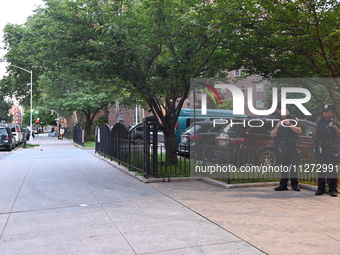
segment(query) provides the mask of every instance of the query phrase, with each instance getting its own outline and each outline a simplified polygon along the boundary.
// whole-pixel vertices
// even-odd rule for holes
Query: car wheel
[[[273,149],[262,149],[264,150],[260,151],[259,158],[259,165],[267,166],[270,165],[275,165],[276,161],[276,155]]]

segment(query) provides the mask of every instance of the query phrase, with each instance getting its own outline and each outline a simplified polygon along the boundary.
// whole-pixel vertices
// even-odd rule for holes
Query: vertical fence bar
[[[146,117],[143,122],[144,122],[144,140],[143,144],[144,158],[144,177],[147,179],[150,171],[150,128],[149,121],[150,117]]]

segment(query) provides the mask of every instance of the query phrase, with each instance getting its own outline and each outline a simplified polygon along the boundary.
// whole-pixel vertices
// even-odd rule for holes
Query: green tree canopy
[[[96,46],[91,38],[95,37],[95,30],[87,21],[79,16],[81,12],[80,5],[73,1],[46,1],[46,8],[37,10],[35,14],[28,19],[24,26],[8,25],[5,30],[5,37],[6,47],[10,50],[6,55],[6,61],[24,67],[33,66],[34,87],[33,85],[34,105],[43,105],[48,108],[53,108],[65,117],[74,111],[82,112],[86,118],[86,135],[90,133],[91,126],[96,115],[102,109],[124,96],[124,91],[115,86],[115,80],[102,78],[100,72],[90,67],[89,63],[96,55]],[[8,95],[15,95],[24,105],[28,105],[28,96],[27,75],[19,69],[9,66],[9,75],[2,80],[2,87]]]
[[[247,0],[233,1],[217,0],[213,1],[191,0],[121,0],[117,1],[107,0],[45,0],[46,5],[29,18],[24,26],[8,25],[5,30],[5,43],[8,50],[6,61],[33,71],[34,75],[34,93],[35,100],[42,97],[54,108],[66,114],[72,111],[81,111],[88,116],[89,123],[98,110],[116,100],[122,101],[126,98],[142,99],[158,119],[165,135],[165,141],[169,163],[176,163],[176,149],[174,128],[181,108],[190,91],[190,79],[198,77],[223,77],[226,71],[244,67],[252,74],[260,74],[266,77],[291,77],[308,78],[312,77],[339,78],[339,3],[335,0],[271,0],[257,1]],[[8,94],[14,94],[23,102],[27,104],[28,86],[28,74],[16,69],[10,68],[9,76],[2,80],[1,87]],[[317,89],[308,83],[302,85],[309,88],[319,105],[325,100],[324,94],[340,111],[338,102],[340,89],[338,81],[327,80],[327,82],[317,85],[323,89]]]
[[[339,104],[340,84],[339,78],[340,74],[340,3],[336,0],[267,0],[260,1],[242,0],[234,3],[227,1],[214,1],[215,18],[211,24],[224,40],[220,45],[226,50],[232,50],[238,57],[238,64],[246,69],[252,74],[260,74],[266,77],[283,78],[291,77],[302,78],[329,78],[316,85],[321,88],[317,90],[311,83],[302,84],[311,92],[319,106],[326,102],[323,97],[326,93],[329,102],[335,105],[339,114],[340,112]]]
[[[136,1],[105,1],[101,2],[95,1],[86,1],[86,18],[91,21],[98,34],[96,41],[101,50],[102,54],[97,64],[108,77],[117,77],[126,82],[126,87],[131,88],[143,98],[159,121],[165,135],[165,143],[169,157],[167,162],[172,163],[176,162],[176,143],[174,128],[184,101],[187,97],[190,89],[190,78],[215,75],[225,68],[227,59],[217,45],[220,39],[208,33],[209,27],[210,5],[198,0],[188,0],[182,1],[164,0],[160,1],[152,0]]]
[[[0,123],[2,122],[7,123],[11,123],[13,119],[13,117],[9,112],[10,108],[11,110],[12,105],[11,103],[3,99],[5,98],[1,97],[0,98]]]

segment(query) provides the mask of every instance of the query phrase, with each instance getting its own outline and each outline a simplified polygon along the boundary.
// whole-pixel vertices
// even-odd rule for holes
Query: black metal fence
[[[226,180],[227,184],[236,181],[272,181],[280,180],[282,172],[286,173],[287,172],[297,173],[298,177],[301,181],[313,182],[317,182],[317,168],[315,164],[314,151],[312,147],[305,147],[299,148],[296,152],[299,156],[299,160],[297,165],[293,165],[285,166],[284,162],[279,162],[276,150],[269,147],[265,148],[257,146],[242,148],[221,147],[221,146],[206,145],[199,150],[191,150],[191,176],[202,176]]]
[[[119,123],[116,124],[112,127],[106,124],[96,128],[95,134],[96,134],[95,152],[100,154],[112,160],[116,160],[120,164],[124,164],[130,169],[141,173],[147,178],[151,174],[156,177],[160,177],[162,174],[162,160],[163,162],[162,154],[162,150],[165,151],[163,145],[159,145],[157,139],[157,128],[156,121],[152,116],[145,119],[144,123],[136,126],[130,130],[123,124]],[[159,164],[161,167],[158,169]]]
[[[83,128],[81,127],[74,127],[73,132],[73,142],[79,145],[84,147],[84,141],[85,137],[84,132],[85,132]],[[67,134],[69,133],[68,131]]]
[[[137,126],[130,130],[125,125],[118,123],[111,127],[106,124],[96,128],[96,137],[95,152],[126,166],[131,170],[139,172],[146,178],[150,176],[164,178],[165,181],[172,177],[204,176],[226,180],[227,184],[236,181],[260,181],[279,180],[281,175],[281,171],[270,172],[268,166],[277,166],[281,164],[278,162],[276,153],[273,148],[267,148],[253,147],[245,149],[227,149],[220,146],[206,146],[200,151],[190,151],[191,155],[177,155],[178,165],[168,165],[166,161],[166,150],[163,144],[157,143],[157,130],[155,127],[155,121],[151,118],[145,121],[144,124]],[[311,182],[316,182],[317,178],[316,170],[311,167],[315,162],[313,148],[306,147],[299,149],[300,159],[296,169],[300,180]],[[217,174],[205,169],[231,169],[236,171],[223,171]],[[206,170],[198,174],[196,170],[198,166]],[[244,168],[248,171],[239,171]]]

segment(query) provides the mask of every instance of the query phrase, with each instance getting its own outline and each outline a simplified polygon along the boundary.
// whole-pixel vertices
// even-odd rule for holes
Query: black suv
[[[139,145],[144,143],[144,139],[145,125],[144,123],[139,123],[141,124],[135,125],[130,127],[129,132],[130,139],[131,143],[135,144],[139,144]],[[162,131],[158,130],[157,133],[157,138],[158,143],[163,143],[164,141],[164,135]],[[150,139],[152,142],[153,129],[151,125],[150,130]]]
[[[0,147],[3,148],[4,148],[10,151],[14,148],[15,148],[16,142],[15,138],[14,137],[10,128],[5,126],[0,126]]]
[[[215,138],[222,129],[223,125],[217,121],[213,122],[214,121],[198,121],[191,125],[182,133],[181,137],[181,141],[178,146],[178,150],[181,155],[187,156],[191,153],[193,153],[197,156],[201,156],[204,152],[205,146],[210,145],[215,145]]]

